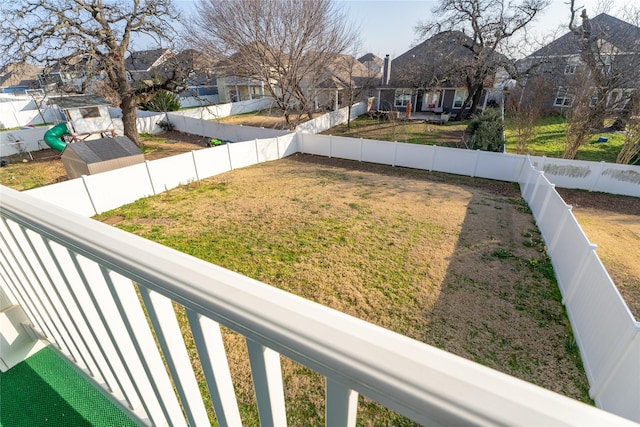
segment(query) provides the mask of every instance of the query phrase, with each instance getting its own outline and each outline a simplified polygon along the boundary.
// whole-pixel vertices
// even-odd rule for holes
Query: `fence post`
[[[363,139],[361,136],[360,141],[360,150],[359,161],[362,162],[363,156]]]
[[[276,145],[277,155],[277,159],[279,159],[281,158],[280,154],[279,143],[279,136],[276,136]]]
[[[230,151],[230,144],[228,141],[226,144],[227,148],[227,152],[229,161],[230,170],[233,170],[232,157]]]
[[[546,180],[545,179],[544,172],[542,171],[537,171],[537,175],[534,188],[533,189],[532,193],[528,201],[528,206],[529,204],[530,208],[535,201],[539,193],[539,189],[544,185]],[[532,210],[534,217],[536,218],[538,217],[539,209],[536,213]]]
[[[548,204],[550,199],[555,192],[555,184],[550,184],[550,187],[546,194],[540,209],[537,219],[538,224],[542,222],[542,221],[545,216]]]
[[[593,183],[589,188],[588,190],[591,191],[596,191],[597,185],[605,167],[606,163],[607,162],[601,161],[600,160],[599,166],[600,166],[598,171],[595,175],[595,179]]]
[[[153,181],[151,173],[149,166],[150,165],[150,161],[146,159],[145,164],[146,168],[150,183],[154,195],[155,195],[159,194],[157,193],[153,183]]]
[[[196,155],[195,151],[197,150],[193,150],[191,151],[192,155],[192,158],[194,166],[194,169],[196,177],[196,181],[200,181],[196,159]]]
[[[553,258],[553,252],[555,251],[555,247],[558,241],[561,234],[560,232],[564,227],[567,220],[571,215],[572,206],[567,204],[567,208],[564,212],[564,215],[562,215],[558,223],[557,228],[558,232],[556,232],[547,246],[549,255]]]
[[[254,138],[254,144],[256,152],[256,163],[260,163],[259,156],[258,143],[257,138]]]
[[[476,157],[473,171],[471,175],[469,176],[474,177],[475,177],[480,156],[480,151],[478,148],[476,151]]]
[[[399,142],[395,141],[394,146],[393,158],[392,165],[394,167],[396,166],[397,156],[397,151],[398,143]]]
[[[432,145],[433,149],[432,150],[433,152],[432,157],[431,164],[429,168],[429,171],[433,171],[435,163],[436,154],[437,148],[436,144]]]
[[[332,135],[329,135],[329,149],[328,158],[331,158],[332,156]]]
[[[85,174],[81,175],[83,185],[90,201],[93,211],[97,214],[99,213],[96,208],[90,191],[86,181],[87,177]]]

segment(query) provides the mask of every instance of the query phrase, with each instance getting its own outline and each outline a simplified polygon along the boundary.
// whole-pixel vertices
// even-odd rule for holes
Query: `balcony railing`
[[[629,421],[296,296],[21,193],[2,187],[0,214],[0,285],[11,301],[23,307],[35,330],[141,422],[148,425],[210,425],[172,302],[184,305],[219,426],[241,426],[240,413],[224,348],[220,324],[242,334],[246,340],[261,426],[286,426],[286,416],[280,358],[281,354],[326,377],[326,426],[355,426],[359,393],[419,423],[429,425],[628,425]]]

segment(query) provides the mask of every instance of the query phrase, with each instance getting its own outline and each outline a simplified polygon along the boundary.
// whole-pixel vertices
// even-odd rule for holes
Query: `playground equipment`
[[[65,122],[61,122],[56,125],[50,129],[45,133],[43,138],[46,144],[53,149],[59,152],[63,152],[68,143],[63,139],[64,135],[70,135],[69,131]]]

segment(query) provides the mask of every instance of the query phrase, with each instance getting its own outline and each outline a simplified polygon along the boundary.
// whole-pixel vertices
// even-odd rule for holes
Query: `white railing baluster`
[[[128,365],[135,361],[136,381],[147,388],[147,384],[153,388],[157,401],[148,398],[149,403],[154,405],[159,404],[169,424],[173,426],[186,426],[185,420],[164,365],[131,280],[92,262],[88,264],[94,268],[100,268],[101,276],[96,270],[96,278],[102,277],[105,281],[106,285],[104,297],[109,300],[109,304],[113,303],[113,310],[119,313],[122,320],[122,335],[115,333],[114,337],[117,342],[117,348],[125,349],[131,345],[138,357],[133,359],[128,351],[124,350],[125,360]],[[111,309],[102,310],[105,314],[105,319],[108,320],[108,314],[113,313]],[[147,393],[141,394],[148,397]]]
[[[58,334],[52,327],[51,323],[47,317],[37,293],[30,289],[32,285],[25,274],[25,265],[29,262],[21,256],[22,254],[7,221],[3,220],[4,228],[0,234],[2,246],[2,253],[6,264],[9,268],[12,277],[13,293],[22,297],[18,301],[25,311],[40,330],[50,339],[54,341]],[[60,345],[56,342],[56,346]]]
[[[175,384],[176,389],[181,398],[186,415],[190,425],[195,426],[204,426],[209,424],[209,420],[182,335],[172,304],[171,300],[138,284],[138,288],[145,305],[149,319],[156,333],[157,339],[165,357],[166,362]]]
[[[286,426],[286,413],[280,361],[280,355],[276,352],[248,338],[246,339],[250,362],[251,370],[259,413],[261,426],[272,427],[277,427]]]
[[[57,283],[58,288],[65,296],[65,302],[74,314],[76,324],[88,350],[85,355],[85,359],[91,359],[95,365],[97,380],[104,381],[109,391],[121,391],[126,397],[132,410],[140,404],[137,393],[132,387],[128,386],[126,371],[118,358],[111,360],[109,358],[113,351],[104,350],[111,344],[104,326],[99,320],[96,311],[94,302],[90,298],[77,266],[73,262],[73,252],[51,241],[48,246],[64,282]]]
[[[86,361],[82,356],[78,347],[79,337],[72,318],[66,306],[65,300],[61,298],[59,290],[54,284],[63,282],[57,276],[54,282],[53,276],[58,272],[51,260],[51,256],[40,235],[30,230],[21,228],[26,238],[33,257],[38,262],[33,265],[34,273],[39,279],[39,283],[42,289],[42,294],[47,295],[56,317],[52,319],[58,326],[58,328],[63,337],[66,348],[75,361],[81,361],[84,365],[88,367]]]
[[[356,422],[358,399],[358,393],[328,377],[326,380],[326,418],[325,423],[326,427],[356,427]]]
[[[206,380],[218,423],[222,427],[233,427],[242,425],[237,402],[222,338],[219,324],[214,321],[188,308],[186,312]]]

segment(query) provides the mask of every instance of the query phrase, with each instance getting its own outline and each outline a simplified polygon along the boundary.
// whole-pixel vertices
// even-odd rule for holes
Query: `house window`
[[[411,89],[396,89],[395,94],[395,106],[398,107],[403,107],[408,105],[411,101],[411,96],[412,92]]]
[[[100,112],[98,107],[83,107],[85,108],[80,108],[79,110],[81,114],[82,118],[96,118],[101,116]]]
[[[466,90],[456,90],[454,96],[453,108],[458,109],[462,108],[462,106],[468,95],[468,91]]]
[[[632,91],[619,89],[615,89],[611,91],[609,96],[607,105],[614,110],[621,110],[625,108],[631,96]]]
[[[603,58],[602,73],[606,75],[610,73],[611,71],[611,66],[612,60],[610,55],[608,55]]]
[[[555,99],[554,106],[559,106],[568,107],[572,105],[574,95],[571,90],[563,87],[559,87],[556,98]]]
[[[566,66],[565,64],[564,74],[571,75],[575,74],[578,66],[580,63],[580,59],[577,57],[572,57],[567,60]]]

